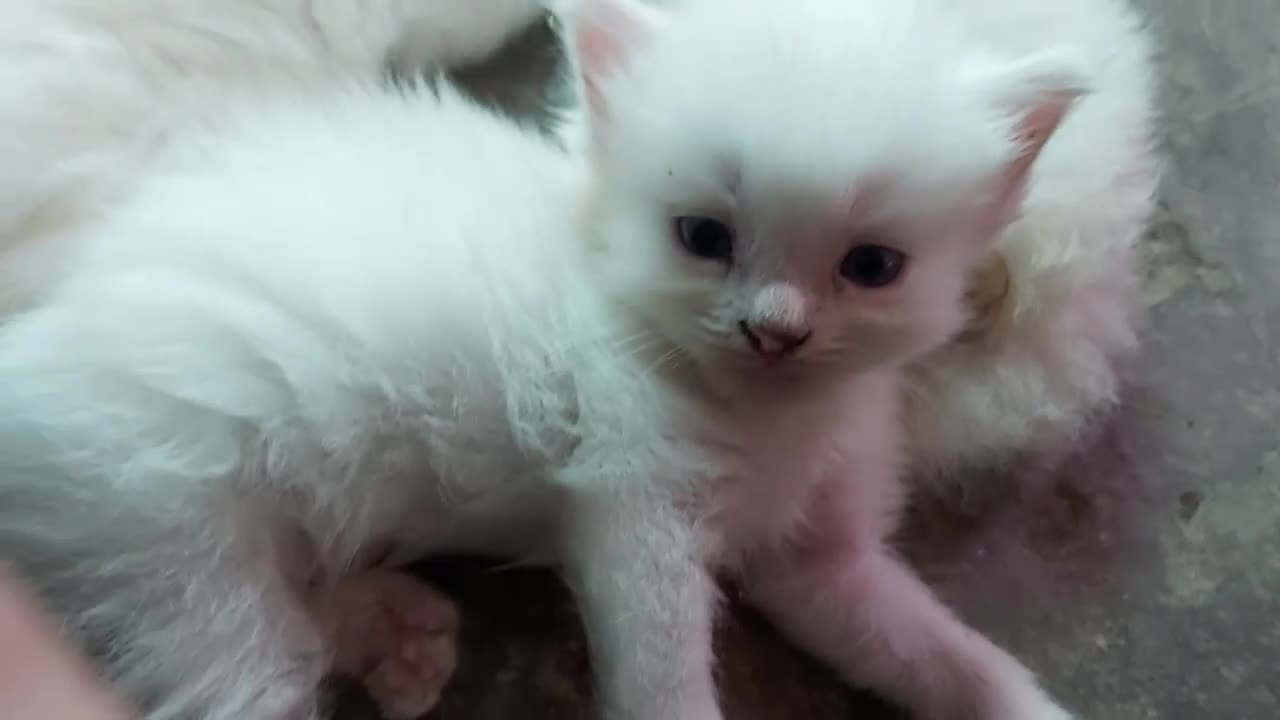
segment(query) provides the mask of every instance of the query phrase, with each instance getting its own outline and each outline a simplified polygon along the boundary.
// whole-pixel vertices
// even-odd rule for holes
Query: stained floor
[[[1165,48],[1160,61],[1166,81],[1164,143],[1170,160],[1160,211],[1147,243],[1150,316],[1146,357],[1136,372],[1127,410],[1075,456],[1025,470],[1046,476],[1039,493],[1014,494],[1007,479],[991,478],[992,497],[972,504],[945,501],[923,509],[912,528],[914,557],[957,608],[1028,661],[1062,700],[1091,720],[1270,720],[1280,714],[1280,319],[1280,0],[1138,0],[1153,20]],[[570,603],[552,579],[541,573],[499,571],[472,563],[448,563],[425,570],[459,597],[467,620],[463,665],[437,716],[443,720],[575,720],[593,718],[587,655]],[[903,717],[868,697],[840,687],[826,672],[791,650],[745,610],[734,610],[721,633],[722,685],[729,720],[835,720]],[[526,110],[540,100],[534,78],[548,71],[555,57],[537,33],[518,43],[499,66],[463,73],[475,85]]]

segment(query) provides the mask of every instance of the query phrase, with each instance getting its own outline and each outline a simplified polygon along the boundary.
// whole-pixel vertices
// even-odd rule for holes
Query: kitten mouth
[[[752,351],[721,350],[713,354],[703,356],[688,366],[690,373],[684,377],[696,392],[709,394],[724,403],[734,404],[755,399],[772,402],[771,398],[785,398],[793,396],[807,384],[804,374],[800,372],[802,363],[797,363],[794,358],[765,358]]]
[[[803,372],[805,363],[795,356],[765,356],[749,348],[727,347],[722,346],[715,348],[703,348],[703,352],[691,351],[687,356],[693,361],[687,365],[685,379],[712,391],[716,395],[738,396],[757,391],[774,391],[792,388],[804,382],[807,373]]]
[[[794,356],[777,356],[763,355],[750,349],[734,352],[732,363],[736,375],[752,382],[773,384],[795,382],[800,376],[799,370],[802,365]]]

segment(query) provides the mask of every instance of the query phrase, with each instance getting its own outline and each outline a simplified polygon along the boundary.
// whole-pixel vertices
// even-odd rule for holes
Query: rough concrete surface
[[[1280,281],[1280,0],[1142,0],[1164,45],[1160,61],[1166,81],[1164,141],[1170,160],[1161,207],[1148,240],[1147,297],[1152,310],[1145,361],[1135,370],[1135,392],[1124,412],[1073,456],[1026,470],[1051,475],[1047,493],[973,508],[945,502],[921,511],[906,533],[913,557],[961,612],[1024,657],[1066,703],[1093,720],[1264,720],[1280,716]],[[462,667],[436,716],[444,720],[573,720],[593,718],[588,661],[577,621],[564,592],[545,574],[456,561],[423,570],[460,599],[466,620]],[[865,696],[843,688],[822,669],[793,651],[748,612],[737,608],[727,618],[720,638],[721,680],[728,720],[769,720],[903,717]],[[556,64],[545,33],[535,32],[514,45],[498,65],[460,73],[484,95],[511,101],[522,112],[538,103],[537,87]],[[994,517],[1020,513],[1036,520],[1018,525],[1037,552],[1036,563],[1012,563],[994,535],[984,531]],[[1085,475],[1111,482],[1075,482]]]

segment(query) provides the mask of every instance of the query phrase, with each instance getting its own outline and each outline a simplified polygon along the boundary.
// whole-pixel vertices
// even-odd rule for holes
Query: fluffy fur
[[[68,241],[97,210],[130,193],[157,153],[169,146],[177,129],[220,124],[230,103],[247,103],[258,97],[306,93],[344,82],[370,82],[399,67],[461,64],[484,58],[545,10],[535,0],[485,0],[485,12],[477,12],[470,0],[440,0],[360,3],[352,0],[220,0],[214,4],[200,0],[0,0],[6,21],[0,28],[0,255],[0,317],[32,305],[61,274]]]
[[[1022,665],[956,620],[886,546],[901,504],[899,407],[903,370],[964,329],[967,281],[1019,210],[1044,143],[1087,104],[1099,71],[1077,38],[1018,48],[995,44],[950,3],[692,0],[657,8],[622,0],[583,0],[568,20],[591,105],[585,165],[450,90],[393,92],[377,80],[369,51],[350,67],[336,50],[323,78],[264,53],[231,74],[211,74],[189,101],[201,111],[152,114],[151,70],[179,88],[169,54],[183,46],[133,45],[112,64],[84,60],[72,48],[120,45],[120,33],[177,26],[215,40],[243,31],[286,37],[311,17],[262,13],[263,2],[219,9],[214,33],[168,3],[128,4],[139,15],[89,12],[67,0],[52,15],[35,10],[25,38],[92,36],[98,40],[47,50],[115,131],[87,151],[121,154],[85,176],[89,187],[117,188],[65,218],[59,278],[0,331],[0,545],[86,644],[102,648],[112,680],[157,719],[306,718],[316,715],[315,686],[354,618],[315,613],[385,544],[400,558],[453,548],[557,562],[578,599],[592,645],[603,708],[609,720],[718,719],[710,644],[718,573],[732,574],[779,627],[854,683],[872,686],[929,719],[1064,720]],[[903,275],[875,290],[849,282],[840,270],[852,248],[889,247],[907,255]],[[709,261],[684,250],[674,217],[712,217],[733,230],[732,253]],[[362,13],[403,12],[403,3],[360,3]],[[128,89],[120,98],[91,94],[115,85]]]
[[[954,477],[956,469],[999,465],[1026,451],[1055,451],[1074,442],[1088,424],[1113,409],[1138,346],[1137,331],[1141,323],[1137,247],[1153,207],[1160,166],[1154,147],[1155,85],[1151,59],[1153,48],[1141,18],[1127,0],[1033,3],[1010,0],[968,0],[952,4],[959,21],[995,52],[1019,54],[1066,43],[1078,49],[1093,69],[1089,95],[1068,117],[1035,166],[1020,216],[1002,235],[983,272],[973,277],[971,300],[976,315],[968,333],[913,366],[908,401],[908,451],[919,473],[931,479]]]

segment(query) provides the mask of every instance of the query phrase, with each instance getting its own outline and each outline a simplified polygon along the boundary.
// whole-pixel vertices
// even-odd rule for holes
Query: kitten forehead
[[[665,147],[677,162],[727,164],[738,169],[746,186],[754,181],[789,186],[795,193],[810,184],[829,198],[872,174],[908,170],[926,184],[933,178],[973,178],[1006,161],[1010,149],[987,99],[962,83],[958,64],[973,53],[934,9],[920,13],[917,2],[870,3],[859,0],[794,0],[787,2],[700,0],[665,7],[672,14],[610,95],[628,108],[617,114],[637,153]]]

